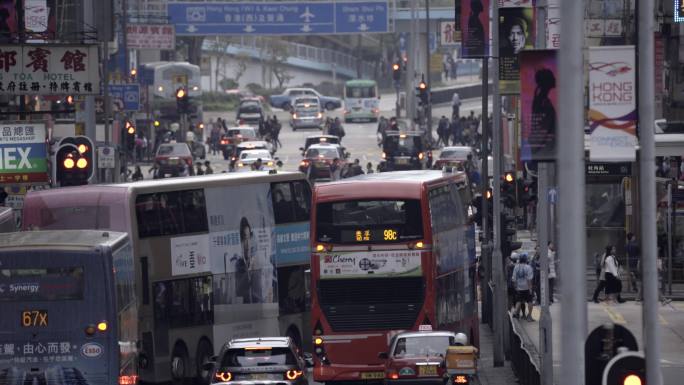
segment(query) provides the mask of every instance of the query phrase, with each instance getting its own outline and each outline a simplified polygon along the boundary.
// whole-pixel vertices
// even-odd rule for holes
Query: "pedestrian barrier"
[[[526,342],[526,338],[521,332],[520,327],[509,312],[508,317],[509,326],[511,331],[510,336],[511,355],[510,353],[512,367],[515,374],[519,381],[519,385],[540,385],[541,381],[538,358],[538,353],[531,342]]]

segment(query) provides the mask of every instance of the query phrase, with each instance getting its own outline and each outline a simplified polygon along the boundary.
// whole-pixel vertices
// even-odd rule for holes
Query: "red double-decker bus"
[[[439,171],[406,171],[365,175],[338,182],[316,186],[313,199],[311,230],[312,254],[312,318],[314,345],[314,381],[329,383],[349,381],[381,382],[385,377],[383,362],[378,356],[378,352],[385,352],[391,337],[401,331],[421,329],[421,325],[429,325],[434,329],[466,332],[472,344],[479,346],[475,270],[474,225],[467,223],[466,202],[470,202],[467,179],[464,173],[444,174]]]

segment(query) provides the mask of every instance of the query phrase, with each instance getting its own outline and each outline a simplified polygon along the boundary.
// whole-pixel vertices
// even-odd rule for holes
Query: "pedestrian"
[[[437,131],[438,137],[437,146],[440,146],[440,141],[444,146],[448,146],[449,136],[449,120],[443,114],[438,123]]]
[[[594,256],[595,263],[595,267],[597,278],[597,286],[593,294],[592,301],[596,303],[599,303],[598,297],[601,292],[605,290],[606,286],[605,275],[605,261],[606,255],[605,253],[601,255],[597,252]]]
[[[449,128],[449,132],[447,134],[447,143],[450,136],[452,140],[452,145],[456,146],[458,142],[459,143],[463,142],[462,126],[458,118],[453,118]]]
[[[208,160],[207,159],[204,163],[205,167],[205,172],[204,170],[205,175],[208,175],[213,174],[213,170],[210,165],[210,161]]]
[[[606,256],[604,260],[605,269],[606,292],[608,300],[611,303],[619,302],[620,303],[625,302],[620,296],[622,288],[619,271],[620,270],[619,263],[615,254],[616,248],[609,244],[606,248]]]
[[[554,303],[554,292],[556,277],[556,255],[555,246],[552,242],[548,242],[548,283],[549,301],[551,304]]]
[[[354,161],[354,162],[351,167],[351,175],[347,175],[350,176],[352,176],[363,175],[364,173],[362,166],[360,165],[360,161],[357,157]]]
[[[137,181],[145,179],[144,178],[141,169],[139,165],[136,165],[135,168],[134,172],[131,177],[133,181]]]
[[[158,162],[154,162],[153,166],[148,170],[148,173],[152,174],[153,179],[158,179],[163,178],[163,176],[160,172],[160,165]]]
[[[6,192],[4,187],[0,187],[0,206],[4,207],[5,205],[6,207],[6,200],[8,196],[8,193]]]
[[[331,180],[335,181],[340,180],[341,176],[341,169],[340,162],[339,158],[334,158],[333,162],[331,164],[330,168],[330,172]]]
[[[461,102],[459,93],[455,91],[452,97],[452,118],[454,118],[458,119],[460,116],[460,110]]]
[[[219,150],[220,134],[221,129],[220,128],[220,121],[215,124],[214,124],[211,119],[209,125],[212,127],[210,133],[210,147],[213,155],[217,154]]]
[[[509,311],[515,307],[516,301],[516,291],[514,281],[512,278],[513,276],[513,271],[518,262],[518,253],[513,252],[508,260],[506,267],[507,286],[508,302],[507,301],[508,306],[507,307]],[[525,308],[523,305],[522,310],[522,314],[525,315]]]
[[[204,175],[204,170],[202,168],[202,164],[200,161],[196,166],[196,175]]]
[[[366,166],[366,174],[373,174],[374,172],[373,166],[371,162],[368,162]]]
[[[630,232],[627,235],[627,242],[625,250],[626,250],[628,268],[629,268],[630,287],[633,292],[637,293],[637,300],[639,300],[642,296],[638,289],[638,281],[641,275],[639,270],[641,266],[640,261],[639,254],[639,245],[634,234]]]
[[[282,144],[279,140],[279,135],[282,127],[277,118],[276,115],[273,115],[273,119],[271,120],[270,124],[272,135],[273,143],[277,151],[278,148],[282,148]]]
[[[263,159],[259,158],[253,163],[252,162],[251,169],[254,171],[263,171],[263,167],[262,160]]]
[[[377,129],[376,134],[378,147],[382,147],[382,143],[384,142],[385,134],[386,129],[387,131],[388,124],[388,120],[383,116],[381,116],[379,120]]]
[[[520,309],[523,304],[527,303],[527,321],[534,321],[531,314],[533,308],[532,297],[534,272],[532,268],[528,263],[528,255],[522,252],[519,256],[519,262],[514,268],[512,274],[512,279],[515,285],[516,295],[516,301],[513,318],[520,318]]]

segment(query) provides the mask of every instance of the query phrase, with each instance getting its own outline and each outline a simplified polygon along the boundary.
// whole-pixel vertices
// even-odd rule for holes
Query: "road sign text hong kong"
[[[100,94],[100,83],[98,61],[98,49],[96,45],[75,45],[71,46],[59,45],[0,45],[0,94],[15,95],[77,95]]]
[[[46,131],[44,123],[0,123],[0,184],[37,183],[43,183],[48,182]]]

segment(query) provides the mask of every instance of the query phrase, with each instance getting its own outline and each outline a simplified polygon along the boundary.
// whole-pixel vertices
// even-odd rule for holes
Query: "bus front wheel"
[[[187,350],[183,344],[179,344],[174,348],[171,360],[171,371],[172,383],[175,385],[184,385],[185,381],[188,371],[188,355]]]
[[[210,370],[203,369],[203,366],[210,361],[213,354],[213,347],[211,343],[206,339],[202,339],[198,345],[196,357],[197,370],[196,383],[206,385],[210,383],[212,374]]]

